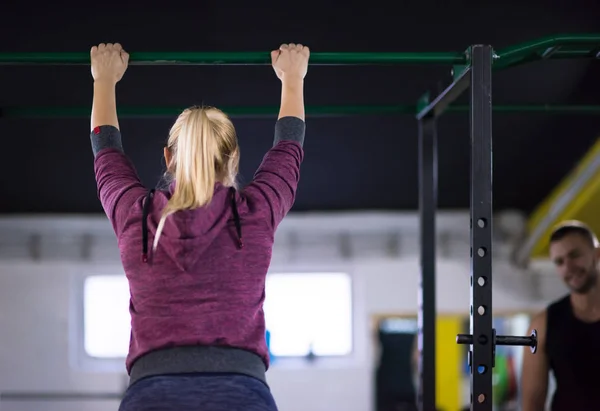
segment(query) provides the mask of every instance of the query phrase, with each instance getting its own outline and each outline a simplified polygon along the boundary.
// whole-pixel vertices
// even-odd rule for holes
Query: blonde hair
[[[219,182],[228,187],[235,187],[239,164],[239,150],[235,128],[227,115],[220,110],[212,107],[191,107],[181,113],[170,130],[167,147],[171,154],[170,164],[167,164],[167,172],[175,181],[174,192],[163,210],[154,240],[153,248],[155,251],[167,217],[178,211],[198,208],[207,205],[212,200],[216,183]]]

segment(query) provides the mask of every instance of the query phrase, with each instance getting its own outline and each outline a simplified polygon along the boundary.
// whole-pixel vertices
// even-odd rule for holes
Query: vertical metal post
[[[431,114],[419,120],[419,199],[420,221],[420,259],[421,273],[418,302],[419,308],[418,322],[419,326],[418,340],[420,357],[419,364],[419,383],[417,400],[419,411],[436,411],[436,358],[435,353],[436,329],[435,325],[436,317],[436,231],[435,220],[437,204],[437,141],[436,118]]]
[[[470,127],[471,149],[471,199],[470,203],[471,217],[471,296],[470,331],[473,336],[470,355],[471,367],[471,411],[493,411],[492,394],[492,370],[494,363],[495,339],[492,319],[492,65],[493,51],[492,46],[476,45],[471,47],[471,65],[472,69],[470,89]]]

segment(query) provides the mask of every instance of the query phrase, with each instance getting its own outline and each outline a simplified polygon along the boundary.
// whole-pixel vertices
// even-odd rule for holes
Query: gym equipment
[[[335,117],[365,115],[386,115],[413,114],[417,112],[418,105],[403,104],[405,105],[370,105],[306,106],[306,114],[312,117]],[[0,107],[0,118],[67,118],[90,117],[90,107],[10,107]],[[574,114],[591,114],[600,113],[600,105],[566,105],[531,104],[527,105],[497,105],[493,107],[494,111],[504,113],[524,112],[535,113]],[[177,117],[185,107],[157,107],[153,106],[137,107],[119,106],[118,113],[120,118],[148,118]],[[248,117],[255,118],[263,116],[271,117],[277,114],[279,107],[241,106],[235,107],[219,107],[231,117]],[[468,112],[470,108],[466,105],[452,105],[448,107],[447,112],[456,113]]]
[[[494,340],[493,345],[495,346],[499,345],[508,346],[529,346],[532,353],[536,353],[537,349],[537,331],[533,329],[531,336],[528,337],[524,336],[497,336],[493,329],[493,338]],[[473,345],[473,336],[466,334],[457,334],[457,344],[464,344]]]
[[[433,99],[426,93],[419,102],[421,110],[416,116],[419,124],[419,195],[421,247],[420,251],[421,273],[419,318],[420,380],[419,411],[435,411],[435,318],[436,306],[435,273],[436,241],[435,218],[437,190],[437,118],[464,92],[469,89],[471,157],[470,246],[471,276],[470,335],[457,335],[457,343],[471,345],[468,356],[470,369],[471,411],[493,411],[492,382],[496,344],[525,345],[537,348],[537,333],[529,337],[496,336],[492,321],[492,229],[493,225],[492,202],[492,68],[505,68],[539,59],[579,57],[600,58],[600,39],[597,34],[588,36],[559,36],[514,46],[496,54],[490,45],[472,45],[466,51],[469,61],[465,66],[455,67],[452,72],[454,80],[448,87]]]
[[[473,45],[459,53],[323,53],[317,52],[311,53],[311,65],[360,65],[447,64],[452,65],[453,82],[433,99],[427,92],[417,103],[417,112],[419,147],[419,185],[421,282],[419,293],[419,349],[420,353],[418,406],[420,411],[432,411],[436,410],[435,331],[436,304],[435,277],[436,243],[435,223],[437,192],[437,118],[445,112],[467,111],[467,106],[457,109],[450,105],[469,88],[470,100],[469,105],[471,152],[471,279],[470,335],[457,335],[457,343],[470,345],[469,358],[472,411],[493,411],[492,372],[496,345],[530,346],[534,352],[537,346],[537,336],[535,332],[529,337],[509,336],[496,336],[492,323],[492,119],[492,72],[539,60],[584,58],[600,60],[600,33],[555,35],[512,46],[496,51],[489,45]],[[268,52],[131,52],[129,65],[269,65],[271,60]],[[0,65],[89,65],[89,53],[0,53]],[[4,108],[4,117],[26,117],[44,114],[73,116],[79,110],[49,109]],[[347,114],[368,114],[371,109],[350,107],[334,109],[330,107],[320,111],[324,115]],[[173,115],[172,109],[147,109],[121,109],[133,115],[154,115]],[[563,107],[556,112],[597,112],[597,106],[581,106],[571,109]],[[415,112],[402,106],[384,110],[391,114]],[[249,115],[269,114],[250,107],[245,113]],[[505,111],[530,111],[524,106],[513,106]]]
[[[495,68],[506,68],[536,60],[549,59],[564,59],[597,57],[597,46],[600,40],[600,35],[594,33],[584,34],[566,34],[551,36],[512,46],[500,51],[492,57],[496,60]],[[417,64],[470,64],[469,50],[461,52],[312,52],[310,60],[310,65],[378,65]],[[131,52],[129,65],[271,65],[270,53],[260,52]],[[0,54],[0,65],[89,65],[89,52],[58,52],[54,53],[44,52],[9,52]]]

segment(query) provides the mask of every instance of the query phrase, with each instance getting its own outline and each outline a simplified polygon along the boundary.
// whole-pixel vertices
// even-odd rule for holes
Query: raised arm
[[[545,349],[546,331],[546,311],[544,311],[534,317],[531,323],[530,329],[536,329],[538,333],[538,347],[536,353],[532,354],[528,346],[524,348],[521,379],[522,405],[522,411],[544,411],[548,391],[549,367]]]
[[[271,53],[273,68],[282,85],[280,110],[275,128],[274,145],[265,156],[251,183],[246,189],[248,197],[259,201],[265,199],[271,219],[272,226],[276,227],[291,208],[294,202],[300,174],[300,165],[303,159],[303,146],[305,134],[304,79],[307,72],[310,53],[309,48],[299,44],[285,44]]]
[[[94,80],[93,93],[93,102],[91,116],[91,132],[90,136],[94,158],[94,164],[99,198],[106,213],[118,237],[131,207],[138,198],[144,195],[145,190],[139,179],[132,163],[124,154],[116,109],[116,85],[122,78],[127,68],[129,56],[122,48],[120,44],[101,44],[92,48],[90,53],[92,75]]]

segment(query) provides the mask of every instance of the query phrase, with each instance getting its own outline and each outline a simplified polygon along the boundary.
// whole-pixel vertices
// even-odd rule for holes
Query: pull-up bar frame
[[[416,104],[402,104],[398,105],[340,105],[306,106],[306,114],[312,117],[323,117],[327,118],[364,115],[413,115],[419,111],[420,106]],[[58,106],[46,107],[24,106],[0,107],[0,118],[22,119],[27,118],[89,118],[90,108],[86,106],[62,107]],[[600,114],[600,105],[564,105],[542,104],[493,105],[493,111],[497,113],[520,113],[585,114]],[[118,106],[118,114],[120,118],[143,118],[152,119],[167,118],[171,119],[179,115],[185,107],[127,106]],[[272,118],[279,110],[279,106],[219,106],[231,118],[258,118],[265,117]],[[471,110],[469,105],[450,105],[446,108],[445,113],[467,113]]]
[[[422,355],[423,372],[420,386],[424,386],[421,411],[435,411],[435,397],[432,404],[429,397],[435,390],[435,377],[432,382],[427,380],[427,375],[435,372],[435,338],[426,338],[435,334],[435,315],[426,315],[435,312],[435,262],[436,246],[435,214],[437,198],[437,132],[436,127],[437,117],[441,115],[451,102],[458,98],[465,90],[470,89],[471,185],[470,213],[471,275],[470,334],[477,337],[472,342],[469,354],[471,393],[471,409],[475,411],[492,411],[492,370],[494,362],[494,334],[492,320],[492,121],[492,76],[493,50],[491,46],[475,45],[469,48],[471,61],[451,85],[418,113],[419,129],[419,161],[422,277],[421,284],[421,330],[420,343],[424,354],[433,353],[433,357]],[[473,307],[482,307],[484,312],[478,311]]]
[[[547,37],[509,47],[494,54],[495,68],[505,68],[535,60],[548,59],[582,58],[597,57],[600,34],[566,34]],[[446,52],[313,52],[310,59],[310,65],[371,65],[426,64],[444,64],[461,65],[468,64],[470,58],[466,53]],[[131,52],[129,65],[271,65],[270,53],[261,52]],[[16,53],[0,53],[0,65],[23,65],[27,64],[42,65],[89,65],[89,52],[18,52]]]
[[[436,410],[435,333],[436,294],[435,283],[436,239],[435,218],[437,203],[437,118],[449,109],[454,101],[466,90],[470,90],[469,110],[470,114],[471,164],[470,191],[470,258],[471,262],[470,335],[457,335],[457,344],[469,344],[468,360],[470,371],[471,411],[493,411],[492,386],[492,370],[494,366],[496,345],[504,345],[506,340],[498,340],[493,325],[492,282],[493,188],[492,123],[492,68],[506,68],[536,60],[561,57],[568,58],[600,58],[600,35],[579,36],[575,35],[543,39],[511,47],[497,54],[490,45],[473,45],[466,50],[468,62],[463,66],[455,66],[453,71],[454,81],[443,91],[432,100],[427,93],[418,102],[420,109],[416,115],[419,125],[419,187],[421,279],[419,301],[419,398],[418,403],[420,411],[432,411]],[[533,353],[537,347],[537,335],[535,331],[530,337],[507,337],[515,345],[531,346]]]
[[[418,102],[417,111],[419,146],[419,191],[421,279],[419,293],[419,386],[418,405],[420,411],[436,411],[435,337],[436,299],[436,229],[435,220],[437,204],[437,118],[446,112],[468,110],[470,121],[471,159],[470,242],[471,275],[470,334],[457,336],[457,343],[470,345],[469,356],[472,411],[492,411],[492,370],[494,363],[496,345],[529,345],[534,353],[538,342],[535,331],[530,337],[496,336],[492,321],[492,243],[493,223],[492,178],[492,71],[535,61],[553,59],[600,58],[600,34],[569,34],[547,37],[509,47],[496,53],[490,45],[473,45],[462,53],[311,53],[311,65],[406,64],[453,64],[453,82],[441,93],[431,100],[426,93]],[[257,65],[270,64],[268,53],[186,52],[152,53],[139,52],[130,54],[130,65]],[[85,53],[0,53],[0,65],[43,64],[68,65],[89,64],[89,55]],[[4,108],[5,117],[36,117],[36,109],[17,108]],[[470,104],[457,109],[451,104],[469,88]],[[37,109],[37,115],[74,115],[58,108],[53,114],[49,109]],[[342,114],[368,114],[368,110],[363,108],[352,110],[348,107],[337,110]],[[597,108],[582,106],[575,110],[556,110],[562,112],[596,112]],[[402,112],[407,109],[396,106],[391,111]],[[330,108],[320,111],[325,114],[336,111]],[[549,111],[538,105],[534,111]],[[131,108],[131,115],[142,115]],[[159,109],[157,115],[167,115]],[[514,109],[520,106],[507,106]]]

